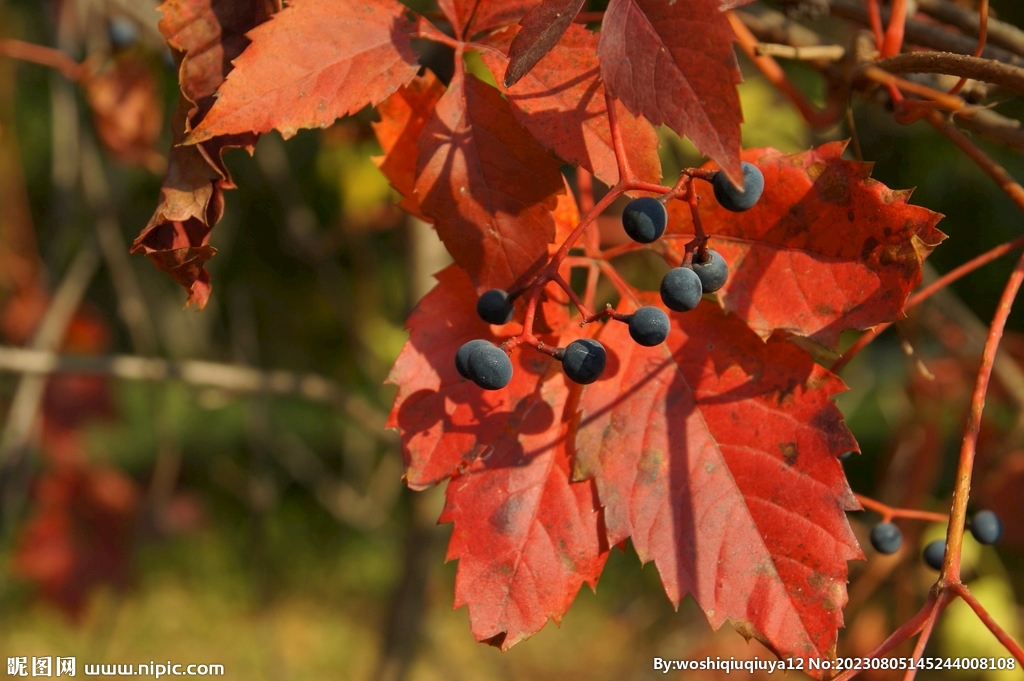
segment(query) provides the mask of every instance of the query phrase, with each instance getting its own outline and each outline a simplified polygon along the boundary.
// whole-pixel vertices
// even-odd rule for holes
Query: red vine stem
[[[877,512],[882,516],[883,522],[887,522],[895,518],[901,518],[921,520],[945,523],[949,520],[948,516],[942,514],[911,509],[892,507],[884,503],[860,494],[854,495],[864,508]]]
[[[960,582],[960,567],[961,549],[974,461],[982,414],[996,353],[1015,297],[1024,279],[1024,255],[1019,260],[1005,287],[990,328],[971,401],[968,424],[966,428],[958,462],[950,520],[947,532],[946,551],[938,583],[943,586]]]
[[[84,80],[88,74],[87,68],[75,61],[59,50],[14,39],[0,39],[0,56],[4,56],[57,69],[68,79],[76,82]]]
[[[937,603],[937,597],[930,593],[923,607],[910,619],[895,631],[873,650],[867,657],[880,657],[921,631]],[[862,669],[849,669],[832,679],[835,681],[847,681],[860,673]]]
[[[908,298],[904,311],[911,309],[951,283],[976,270],[994,260],[1008,253],[1018,249],[1024,247],[1024,236],[1018,238],[995,247],[946,273],[930,284],[916,292]],[[838,373],[866,346],[892,325],[892,322],[884,322],[863,334],[832,366],[830,370],[834,373]]]
[[[867,4],[869,20],[875,42],[876,48],[881,51],[884,39],[880,9],[879,4],[879,0],[867,0]]]
[[[982,56],[987,39],[989,0],[981,0],[979,7],[979,34],[978,45],[974,53],[975,58]],[[957,83],[948,93],[954,95],[960,92],[967,82],[968,78],[962,76]]]
[[[606,107],[612,138],[619,176],[617,186],[624,184],[627,178],[632,177],[628,164],[625,145],[618,122],[614,99],[606,86],[605,93]]]
[[[932,632],[934,626],[939,616],[945,608],[950,599],[950,594],[946,591],[942,591],[938,596],[922,627],[916,644],[912,654],[912,658],[915,662],[919,660],[923,657],[924,651]],[[916,676],[917,668],[916,664],[909,669],[904,676],[904,681],[912,681]]]
[[[1016,659],[1020,663],[1024,666],[1024,649],[998,624],[978,601],[964,584],[955,584],[950,588],[969,605],[979,618],[1001,643]]]
[[[907,5],[907,0],[894,0],[891,11],[889,23],[887,27],[883,42],[880,48],[882,57],[892,56],[899,53],[901,49],[904,37]]]

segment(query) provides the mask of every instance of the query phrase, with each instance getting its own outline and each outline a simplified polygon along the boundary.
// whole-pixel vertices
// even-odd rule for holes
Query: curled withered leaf
[[[178,62],[182,98],[172,120],[173,142],[159,203],[152,218],[132,246],[132,252],[146,254],[159,269],[168,273],[190,293],[187,303],[204,307],[211,292],[208,274],[202,264],[216,252],[208,243],[211,230],[223,213],[223,190],[234,187],[221,159],[222,152],[230,147],[254,148],[257,135],[229,135],[192,147],[179,147],[187,134],[201,122],[213,105],[215,94],[232,68],[232,61],[239,56],[249,43],[246,33],[264,22],[281,7],[279,0],[257,0],[245,3],[232,3],[229,12],[219,0],[167,0],[158,9],[164,14],[159,25]]]

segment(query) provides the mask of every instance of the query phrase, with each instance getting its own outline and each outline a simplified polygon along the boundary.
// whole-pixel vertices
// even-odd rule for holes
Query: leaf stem
[[[628,182],[628,178],[632,178],[632,174],[629,169],[625,146],[615,109],[615,100],[606,87],[605,92],[607,115],[610,127],[619,176],[618,184],[623,184],[624,180]]]
[[[685,199],[689,205],[695,233],[694,238],[686,244],[683,266],[690,266],[695,256],[698,262],[707,261],[707,250],[706,245],[709,238],[705,233],[702,226],[694,183],[690,182],[686,189]]]
[[[916,676],[918,668],[917,662],[923,657],[924,650],[929,640],[934,626],[939,616],[945,608],[950,599],[950,593],[947,591],[941,591],[937,597],[933,606],[922,627],[911,657],[914,661],[914,663],[904,676],[904,681],[912,681]]]
[[[876,658],[880,657],[921,631],[936,605],[937,597],[930,592],[923,607],[910,619],[890,635],[870,653],[866,657]],[[860,673],[862,669],[849,669],[833,679],[833,681],[847,681]]]
[[[889,22],[887,26],[883,42],[880,48],[881,54],[885,58],[899,53],[903,43],[907,13],[907,0],[893,0]]]
[[[951,589],[969,605],[978,617],[1020,664],[1024,665],[1024,650],[991,616],[980,602],[975,598],[966,585],[960,583],[951,585]]]
[[[949,519],[947,515],[931,512],[892,507],[882,502],[859,494],[854,495],[864,508],[874,511],[880,514],[883,522],[887,522],[895,518],[901,518],[930,521],[935,522],[946,523]]]

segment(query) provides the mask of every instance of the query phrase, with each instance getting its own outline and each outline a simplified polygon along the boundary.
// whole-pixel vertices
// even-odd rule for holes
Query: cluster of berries
[[[685,312],[694,309],[700,301],[703,294],[718,291],[727,282],[728,268],[723,258],[716,251],[702,249],[697,253],[702,257],[691,264],[674,268],[665,275],[660,286],[661,300],[672,311]],[[650,243],[661,237],[667,226],[667,211],[662,201],[648,196],[631,200],[623,212],[623,227],[632,240],[642,243]],[[722,172],[716,173],[712,182],[715,198],[725,209],[735,212],[741,212],[752,208],[759,200],[764,188],[764,178],[759,168],[745,161],[742,165],[744,186],[742,190],[736,188]],[[638,343],[645,344],[634,335]],[[651,345],[661,342],[662,338]],[[665,323],[667,335],[667,317]]]
[[[973,537],[981,544],[988,545],[998,542],[1003,532],[1003,526],[998,516],[992,511],[984,510],[975,513],[968,524]],[[899,550],[902,544],[902,533],[896,525],[890,522],[883,522],[875,525],[871,530],[870,539],[873,548],[881,554],[892,554]],[[943,561],[945,550],[945,540],[940,539],[930,543],[924,548],[922,556],[925,563],[933,569],[940,570]]]
[[[712,250],[705,250],[703,259],[690,265],[673,268],[663,278],[660,289],[662,301],[671,310],[681,312],[694,309],[704,293],[716,292],[724,285],[728,276],[728,267],[721,255]],[[496,390],[503,388],[511,381],[513,370],[510,359],[504,350],[484,340],[472,340],[462,345],[457,352],[455,362],[459,374],[485,389]],[[554,351],[553,356],[561,361],[566,376],[575,383],[588,384],[596,381],[604,371],[608,355],[598,340],[582,338]],[[628,202],[622,216],[623,229],[634,241],[645,244],[654,242],[664,234],[668,221],[667,209],[661,200],[650,197],[641,197]],[[715,173],[712,183],[715,197],[724,208],[738,213],[755,206],[763,191],[765,178],[755,165],[744,162],[742,166],[744,185],[742,190],[736,188],[722,172]],[[627,316],[618,318],[628,323],[629,334],[640,346],[653,347],[665,341],[670,329],[669,317],[658,307],[644,306]],[[490,289],[480,296],[477,302],[478,317],[491,324],[503,325],[512,319],[513,305],[507,292],[500,289]]]
[[[471,380],[483,389],[493,390],[504,388],[511,380],[513,369],[511,361],[505,351],[485,340],[478,339],[464,343],[456,353],[455,364],[460,375]],[[585,338],[570,343],[566,348],[556,350],[556,357],[561,360],[566,375],[575,382],[585,384],[594,382],[603,372],[607,358],[604,348],[597,340]],[[498,289],[491,289],[480,296],[477,302],[477,312],[481,319],[491,324],[502,325],[511,320],[513,312],[513,304],[506,291]]]

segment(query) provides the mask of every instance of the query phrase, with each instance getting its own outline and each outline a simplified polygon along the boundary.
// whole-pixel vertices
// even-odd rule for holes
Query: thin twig
[[[937,602],[935,595],[929,594],[928,598],[923,606],[916,614],[890,635],[866,657],[880,657],[919,632],[931,614]],[[860,673],[862,669],[849,669],[836,677],[832,681],[847,681]]]
[[[930,638],[934,625],[949,601],[950,597],[949,592],[943,591],[938,596],[934,605],[922,627],[917,641],[911,656],[915,662],[920,660],[923,656],[925,648]],[[915,664],[904,674],[904,681],[914,681],[919,666]]]
[[[860,69],[859,73],[870,80],[883,85],[894,86],[902,92],[911,94],[925,98],[952,112],[959,112],[963,115],[971,115],[979,108],[967,104],[959,97],[915,82],[900,78],[879,68],[870,62]]]
[[[1019,664],[1024,665],[1024,650],[991,616],[980,602],[974,596],[965,584],[955,584],[950,588],[969,605],[979,618],[1009,652],[1015,657]]]
[[[178,380],[191,385],[214,387],[235,393],[292,396],[310,401],[340,405],[357,423],[361,423],[370,431],[383,430],[385,417],[362,398],[346,393],[336,382],[316,374],[300,374],[281,370],[265,371],[249,367],[193,360],[174,361],[126,355],[93,356],[77,355],[62,355],[47,351],[0,346],[0,371],[20,373],[32,377],[44,377],[51,374],[80,374],[103,375],[125,380],[144,381]]]
[[[875,66],[887,72],[896,74],[915,73],[935,73],[952,75],[992,83],[1024,95],[1024,68],[1007,64],[994,60],[944,52],[915,52],[897,55],[874,62]]]
[[[0,541],[7,542],[24,500],[23,478],[19,483],[19,472],[25,465],[38,429],[40,413],[46,386],[46,376],[25,374],[20,378],[7,414],[7,421],[0,439],[0,518]],[[90,238],[79,250],[65,274],[45,313],[28,351],[53,352],[63,342],[67,327],[76,312],[99,265],[99,254],[95,242]]]
[[[973,54],[977,46],[976,38],[950,32],[941,27],[910,19],[905,22],[905,42],[942,51],[968,55]],[[830,0],[830,6],[832,15],[851,20],[866,26],[870,25],[868,14],[866,9],[860,0]],[[1024,66],[1024,58],[1002,48],[988,45],[981,56],[1018,66]],[[889,18],[889,9],[882,8],[882,17],[887,22]]]
[[[845,56],[846,52],[845,48],[839,45],[827,45],[799,47],[782,44],[760,42],[754,48],[754,54],[760,56],[767,56],[804,61],[814,61],[818,60],[829,61],[839,61]]]
[[[989,109],[980,108],[971,117],[958,117],[958,123],[965,128],[1006,146],[1024,155],[1024,128],[1019,120],[1009,118]]]
[[[790,81],[783,70],[772,57],[756,54],[757,39],[739,16],[734,12],[728,12],[726,15],[743,51],[765,77],[770,82],[789,98],[812,127],[823,128],[833,125],[841,117],[842,112],[835,102],[830,101],[825,110],[819,111]]]
[[[87,74],[86,68],[59,50],[14,39],[0,39],[0,55],[57,69],[68,79],[74,81],[79,81],[85,78]]]
[[[112,282],[117,302],[119,315],[127,328],[135,353],[151,354],[157,351],[155,327],[141,292],[141,286],[129,259],[127,246],[112,202],[105,168],[98,150],[92,138],[83,134],[81,140],[83,193],[87,202],[96,215],[96,236]]]
[[[917,0],[918,10],[944,23],[952,25],[973,36],[979,36],[981,23],[979,13],[975,11],[959,6],[947,0]],[[989,16],[988,21],[988,40],[1019,55],[1024,56],[1024,31],[1013,25],[994,19]]]
[[[854,495],[864,508],[877,512],[882,516],[883,522],[887,522],[895,518],[902,518],[944,523],[948,521],[948,516],[942,514],[903,508],[897,508],[860,494]]]

